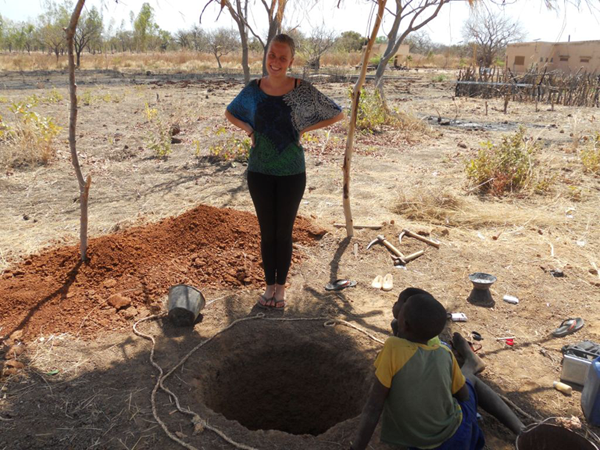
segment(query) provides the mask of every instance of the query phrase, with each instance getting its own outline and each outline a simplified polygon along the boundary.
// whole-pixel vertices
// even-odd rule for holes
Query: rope
[[[385,344],[382,340],[376,337],[365,330],[345,320],[325,316],[310,318],[276,318],[266,317],[264,313],[238,319],[209,338],[201,342],[191,350],[170,370],[165,374],[162,368],[154,360],[156,342],[153,336],[143,333],[138,329],[138,325],[146,321],[153,320],[165,317],[166,312],[141,319],[134,323],[133,330],[136,335],[151,341],[152,345],[149,357],[150,363],[159,371],[159,376],[151,394],[152,413],[155,419],[169,438],[189,450],[198,450],[197,448],[187,443],[171,432],[163,421],[159,417],[156,404],[156,395],[159,388],[169,395],[176,405],[178,411],[191,416],[195,431],[200,432],[204,429],[209,429],[236,448],[247,450],[257,450],[259,449],[235,441],[220,430],[213,426],[189,409],[181,407],[178,397],[164,385],[164,381],[180,367],[199,349],[221,334],[235,326],[239,323],[254,320],[293,322],[308,321],[324,321],[323,326],[332,327],[339,324],[356,330],[380,344]]]

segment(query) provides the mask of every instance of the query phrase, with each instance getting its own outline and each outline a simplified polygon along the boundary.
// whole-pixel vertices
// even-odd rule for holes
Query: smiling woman
[[[249,83],[227,107],[226,118],[233,124],[247,133],[253,139],[248,164],[248,187],[255,207],[261,230],[261,250],[265,274],[266,292],[258,299],[258,306],[282,310],[285,305],[285,284],[292,257],[292,229],[306,183],[304,152],[299,140],[304,133],[333,124],[344,117],[338,105],[320,92],[308,82],[287,76],[287,72],[294,60],[295,47],[294,42],[288,35],[280,34],[273,39],[267,54],[267,76]]]

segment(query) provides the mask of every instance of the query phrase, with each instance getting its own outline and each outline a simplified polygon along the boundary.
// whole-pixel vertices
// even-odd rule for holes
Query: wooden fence
[[[468,67],[459,71],[455,92],[456,96],[462,96],[488,98],[504,97],[505,101],[527,101],[570,106],[585,106],[600,107],[600,75],[593,73],[579,72],[575,74],[567,74],[557,71],[529,71],[523,74],[513,74],[509,69],[505,70],[496,67],[489,69]]]

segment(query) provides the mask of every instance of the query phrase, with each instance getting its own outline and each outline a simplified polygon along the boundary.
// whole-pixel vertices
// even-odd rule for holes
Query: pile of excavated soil
[[[201,205],[177,217],[90,240],[88,248],[89,263],[81,264],[78,246],[57,248],[29,258],[17,266],[6,271],[0,279],[0,335],[8,336],[17,331],[21,338],[26,340],[37,336],[64,333],[90,337],[100,332],[128,328],[131,322],[161,309],[163,300],[170,286],[181,283],[190,284],[199,288],[224,289],[243,286],[259,288],[263,282],[263,273],[261,265],[259,229],[256,217],[249,213]],[[324,234],[305,219],[298,217],[294,232],[294,241],[308,246]],[[296,251],[293,258],[298,261],[299,255]]]

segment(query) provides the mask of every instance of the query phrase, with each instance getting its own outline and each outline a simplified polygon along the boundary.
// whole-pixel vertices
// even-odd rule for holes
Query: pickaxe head
[[[384,235],[378,235],[372,242],[368,244],[367,249],[368,251],[374,244],[378,243],[382,243],[385,239]]]

